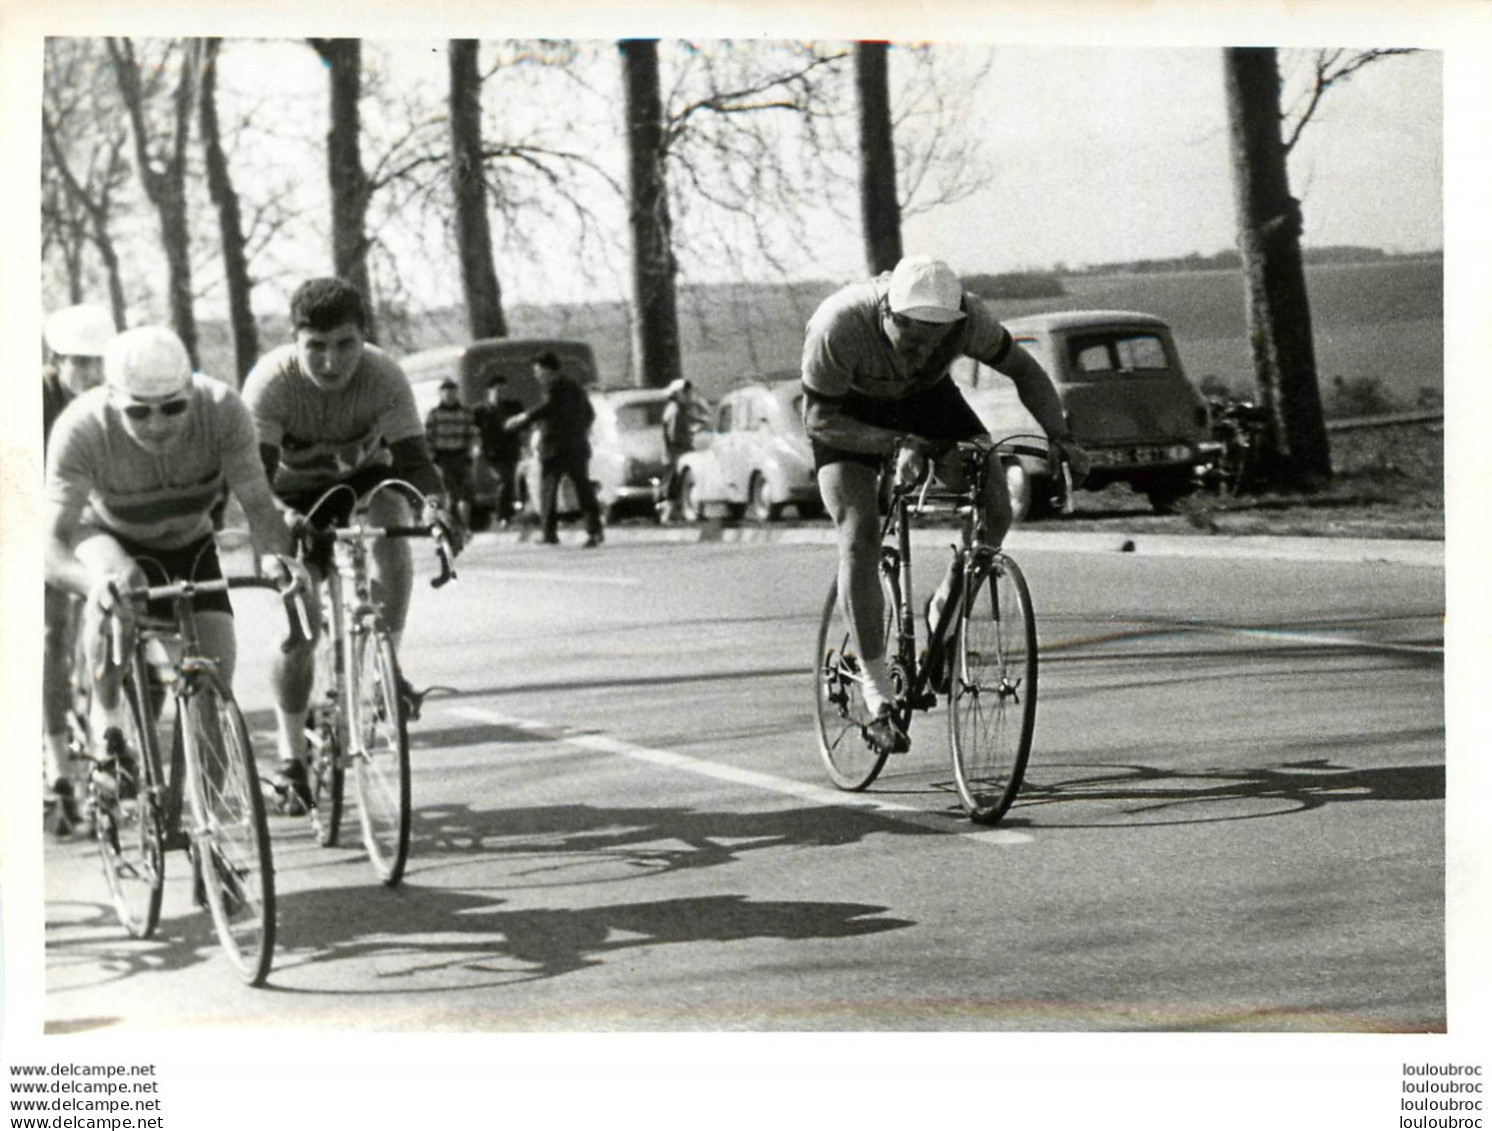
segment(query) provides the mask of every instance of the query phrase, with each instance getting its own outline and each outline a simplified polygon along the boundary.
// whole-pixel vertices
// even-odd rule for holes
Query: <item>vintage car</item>
[[[681,517],[692,522],[718,511],[731,518],[743,514],[757,522],[777,520],[789,506],[803,517],[818,515],[822,509],[810,446],[801,421],[801,385],[797,377],[743,385],[727,392],[716,406],[711,429],[698,432],[694,450],[679,459]]]
[[[1154,315],[1126,311],[1099,310],[1052,312],[1009,319],[1004,324],[1018,342],[1040,361],[1055,383],[1071,433],[1093,459],[1088,490],[1122,482],[1145,496],[1157,511],[1166,512],[1197,487],[1199,470],[1209,457],[1209,415],[1206,403],[1187,376],[1168,324]],[[967,399],[996,437],[1042,431],[1021,403],[1010,380],[970,359],[959,359],[951,370]],[[1009,460],[1005,470],[1018,517],[1035,517],[1048,510],[1052,495],[1051,470],[1043,460],[1024,457]]]
[[[668,395],[663,389],[628,388],[594,392],[589,396],[596,415],[590,434],[592,453],[588,467],[603,513],[608,520],[633,512],[656,518],[657,489],[668,472],[662,434],[662,418]],[[520,464],[519,497],[525,507],[537,514],[540,495],[540,467],[531,442]],[[562,480],[557,505],[561,515],[570,518],[578,509],[572,485]]]

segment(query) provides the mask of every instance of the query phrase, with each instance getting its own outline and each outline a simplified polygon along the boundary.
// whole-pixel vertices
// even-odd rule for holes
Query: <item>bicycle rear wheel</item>
[[[871,717],[863,697],[860,679],[860,664],[849,625],[838,600],[837,578],[829,587],[821,619],[815,656],[815,705],[819,753],[832,782],[841,789],[852,791],[864,790],[875,780],[885,763],[887,754],[875,752],[866,741],[863,732]],[[893,595],[883,576],[886,607],[886,641],[894,638],[895,604]]]
[[[310,752],[310,784],[315,807],[311,815],[319,843],[327,848],[338,843],[342,815],[345,779],[343,753],[344,742],[338,713],[335,651],[338,645],[330,624],[324,622],[316,650],[312,705],[307,717],[307,735]]]
[[[977,563],[966,586],[959,617],[948,719],[954,779],[961,802],[972,820],[993,825],[1004,815],[1020,788],[1031,745],[1037,702],[1037,644],[1035,619],[1027,584],[1017,563],[1001,553],[990,562]]]
[[[121,704],[117,715],[123,750],[115,749],[111,776],[116,787],[104,789],[96,778],[90,778],[88,801],[104,873],[116,915],[127,932],[134,937],[150,938],[159,922],[164,882],[164,837],[160,764],[147,747],[141,713],[143,704],[132,677],[127,676],[120,690]],[[82,719],[87,719],[87,705],[82,708]]]
[[[353,636],[348,681],[354,719],[349,754],[355,783],[364,844],[373,867],[385,884],[394,887],[402,878],[409,851],[411,808],[409,756],[405,704],[399,692],[398,672],[393,645],[385,631],[359,632]]]
[[[190,802],[194,824],[191,837],[200,886],[220,942],[243,979],[252,986],[261,984],[269,972],[273,956],[276,916],[271,849],[262,791],[248,733],[236,703],[214,678],[202,679],[186,698],[183,721]]]

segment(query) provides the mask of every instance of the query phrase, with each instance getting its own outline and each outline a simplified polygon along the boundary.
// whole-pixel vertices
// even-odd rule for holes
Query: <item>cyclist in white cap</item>
[[[948,374],[952,360],[970,356],[1012,379],[1021,400],[1070,464],[1075,483],[1087,476],[1088,458],[1071,438],[1056,391],[1040,363],[1021,347],[978,297],[968,294],[945,262],[913,255],[874,279],[842,288],[823,302],[808,323],[801,370],[805,423],[813,448],[820,493],[837,530],[840,593],[862,662],[862,681],[867,707],[876,714],[866,733],[878,752],[903,753],[909,744],[889,708],[896,694],[887,668],[883,596],[878,575],[880,525],[877,488],[881,464],[894,456],[899,481],[919,480],[929,458],[937,458],[937,476],[957,488],[963,472],[949,450],[958,441],[987,437],[987,430]],[[1011,525],[1012,511],[1003,475],[987,476],[984,504],[987,537],[998,546]]]
[[[94,732],[105,760],[117,754],[118,671],[112,668],[102,625],[111,611],[129,626],[131,612],[116,596],[123,586],[183,579],[210,580],[222,577],[210,514],[225,485],[243,506],[256,554],[290,555],[290,534],[275,504],[260,458],[252,418],[238,393],[223,383],[193,372],[181,339],[164,327],[145,327],[121,333],[108,343],[104,356],[105,385],[77,397],[57,419],[47,457],[45,570],[47,583],[86,597],[83,630],[90,645],[95,695]],[[195,598],[203,649],[217,660],[224,677],[231,681],[237,654],[231,607],[225,592]],[[148,611],[169,618],[167,607]]]
[[[65,834],[77,823],[79,815],[71,781],[67,774],[68,742],[68,713],[72,692],[72,657],[77,627],[77,596],[49,585],[44,585],[43,728],[44,772],[47,785],[56,802],[55,832]],[[80,304],[59,309],[47,318],[43,333],[50,359],[43,372],[43,441],[45,454],[54,422],[74,397],[100,384],[103,378],[103,355],[106,344],[117,332],[111,316],[104,307],[94,304]]]

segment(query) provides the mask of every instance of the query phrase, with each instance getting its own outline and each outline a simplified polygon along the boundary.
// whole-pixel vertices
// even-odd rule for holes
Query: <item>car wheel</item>
[[[681,518],[686,522],[699,522],[703,517],[702,507],[697,497],[697,486],[693,473],[687,470],[681,474],[678,490]]]
[[[1149,487],[1145,492],[1146,496],[1156,514],[1175,514],[1178,508],[1178,503],[1192,492],[1193,484],[1189,481],[1168,481]]]
[[[749,489],[746,515],[752,521],[758,523],[766,523],[776,520],[780,514],[780,508],[771,502],[766,477],[759,474],[753,476]]]

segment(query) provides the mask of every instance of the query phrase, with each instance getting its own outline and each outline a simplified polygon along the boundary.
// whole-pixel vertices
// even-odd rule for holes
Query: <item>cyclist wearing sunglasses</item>
[[[118,677],[102,627],[112,613],[128,632],[133,612],[117,598],[122,587],[184,579],[204,581],[222,577],[210,514],[226,486],[242,505],[257,554],[289,555],[292,543],[260,463],[252,419],[239,394],[222,382],[193,372],[186,349],[174,333],[162,327],[143,327],[118,334],[104,348],[104,385],[76,397],[55,421],[47,451],[45,575],[47,583],[87,597],[83,621],[94,679],[96,716],[92,732],[106,748],[118,703]],[[225,592],[195,598],[203,646],[230,682],[237,653],[231,608]],[[167,607],[149,610],[152,615],[170,616]]]
[[[837,532],[840,593],[862,663],[861,679],[867,706],[876,716],[866,733],[879,752],[904,753],[909,744],[889,708],[896,695],[886,658],[884,599],[879,581],[880,535],[878,484],[881,465],[894,456],[898,481],[916,482],[935,458],[938,477],[957,490],[963,475],[956,458],[945,458],[954,442],[988,437],[987,430],[948,374],[952,360],[970,356],[1011,378],[1024,405],[1070,463],[1075,482],[1087,475],[1088,458],[1072,441],[1056,391],[1042,366],[1013,338],[978,297],[966,294],[955,273],[943,262],[916,255],[902,259],[893,271],[841,289],[823,302],[808,323],[802,362],[804,420],[813,448],[819,489]],[[988,540],[998,546],[1013,520],[1004,476],[990,475],[983,500]]]
[[[308,516],[318,526],[346,523],[355,502],[387,479],[406,481],[430,499],[418,523],[443,525],[459,551],[461,531],[445,512],[443,478],[432,460],[409,380],[394,358],[366,340],[367,319],[362,292],[342,278],[326,277],[305,281],[292,296],[290,316],[295,340],[268,353],[258,361],[244,383],[244,395],[258,431],[261,456],[278,499],[296,522]],[[276,784],[287,812],[296,813],[309,802],[304,722],[314,677],[314,649],[309,645],[286,650],[276,659],[273,673],[281,766]],[[379,539],[372,549],[372,576],[381,588],[384,616],[397,646],[407,619],[414,574],[411,546],[403,539]],[[377,526],[403,526],[415,522],[406,498],[392,489],[373,495],[367,521]],[[399,676],[413,718],[421,698]],[[329,563],[308,561],[318,579]],[[320,619],[312,588],[312,626]],[[349,490],[326,493],[339,485]]]

